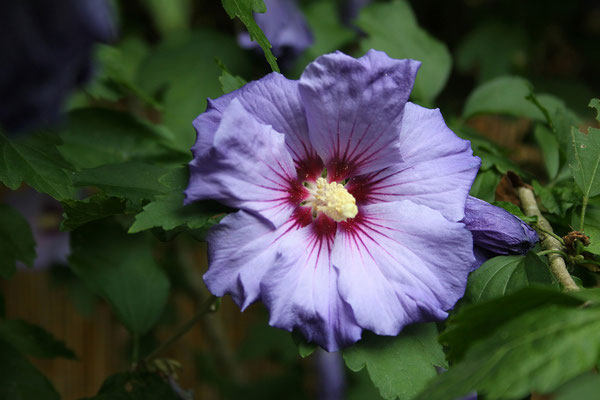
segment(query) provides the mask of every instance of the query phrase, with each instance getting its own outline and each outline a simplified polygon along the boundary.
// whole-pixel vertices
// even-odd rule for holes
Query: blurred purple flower
[[[356,18],[361,10],[366,6],[371,3],[372,0],[346,0],[342,3],[341,12],[341,18],[344,24],[348,25],[352,25],[353,22]]]
[[[2,199],[21,213],[29,223],[36,243],[36,258],[34,264],[34,269],[43,269],[48,268],[55,264],[66,264],[68,254],[70,250],[68,233],[59,231],[59,227],[62,213],[62,207],[60,203],[48,195],[40,193],[30,188],[22,190],[7,192]]]
[[[482,263],[497,255],[520,254],[525,254],[538,242],[539,238],[536,232],[527,224],[504,209],[497,207],[477,198],[469,196],[466,203],[465,217],[462,221],[472,233],[476,260],[475,268],[479,267]]]
[[[109,6],[107,0],[22,0],[22,1],[0,1],[0,54],[2,54],[2,69],[0,73],[0,125],[9,131],[17,131],[34,128],[42,124],[55,121],[60,117],[63,104],[70,92],[77,86],[88,80],[92,71],[91,60],[93,43],[114,40],[116,32],[111,19]]]
[[[283,59],[283,61],[292,60],[313,44],[313,36],[303,15],[294,0],[264,0],[267,9],[267,13],[254,13],[255,20],[271,44],[273,53],[277,57]],[[260,49],[260,47],[256,42],[251,40],[250,36],[247,32],[243,32],[238,35],[238,42],[242,47],[250,49]]]
[[[260,298],[270,310],[270,325],[291,331],[297,329],[310,341],[332,351],[359,341],[363,328],[381,335],[395,335],[410,323],[446,319],[447,312],[464,293],[467,276],[474,262],[471,232],[462,223],[466,198],[481,161],[472,155],[469,141],[462,140],[447,128],[439,111],[427,109],[407,102],[420,63],[412,60],[395,60],[374,49],[358,60],[339,52],[322,56],[308,66],[298,82],[274,73],[210,102],[207,111],[193,122],[198,134],[194,148],[185,203],[212,198],[240,210],[224,219],[208,233],[210,269],[203,278],[211,292],[219,296],[229,293],[242,310]]]

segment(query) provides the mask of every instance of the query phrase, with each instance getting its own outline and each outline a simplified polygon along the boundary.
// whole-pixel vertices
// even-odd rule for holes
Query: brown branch
[[[517,192],[523,211],[526,216],[537,216],[538,220],[537,224],[540,229],[536,229],[541,239],[540,245],[544,251],[551,250],[562,251],[563,248],[561,242],[554,237],[553,230],[549,222],[542,216],[533,192],[529,187],[522,185],[516,188]],[[565,291],[574,291],[579,289],[568,271],[566,267],[565,259],[558,253],[547,254],[550,265],[550,269],[552,273],[564,288]]]

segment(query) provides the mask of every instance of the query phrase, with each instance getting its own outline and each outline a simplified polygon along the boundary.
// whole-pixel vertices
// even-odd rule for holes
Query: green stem
[[[537,230],[538,230],[546,234],[551,236],[557,240],[563,245],[564,245],[564,241],[562,237],[559,236],[553,232],[548,231],[542,228],[538,225],[536,226]]]
[[[148,362],[154,358],[160,353],[178,340],[184,335],[200,320],[212,309],[215,303],[218,298],[212,294],[200,307],[194,316],[183,325],[177,329],[175,333],[169,338],[144,358],[144,361]]]
[[[535,253],[539,256],[541,256],[551,254],[559,254],[566,258],[568,255],[564,252],[559,250],[553,249],[548,249],[550,250],[545,250]]]
[[[589,264],[600,265],[600,261],[588,259],[583,259],[579,260],[573,260],[575,263],[580,264]]]
[[[588,202],[588,198],[587,196],[583,196],[583,202],[581,211],[580,224],[579,231],[582,232],[584,231],[584,220],[587,206]]]

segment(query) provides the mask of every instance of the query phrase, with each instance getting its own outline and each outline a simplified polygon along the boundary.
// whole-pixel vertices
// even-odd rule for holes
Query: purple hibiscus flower
[[[476,260],[474,270],[490,258],[498,255],[519,254],[526,254],[539,240],[537,233],[527,224],[502,208],[497,207],[477,198],[469,196],[466,203],[465,217],[462,221],[471,232],[473,236],[474,246],[474,253]]]
[[[2,69],[0,73],[0,124],[9,131],[17,131],[35,128],[39,125],[57,120],[60,116],[63,103],[72,90],[89,79],[92,68],[91,62],[93,46],[96,42],[107,42],[114,39],[116,33],[111,17],[109,5],[106,0],[57,0],[53,1],[37,0],[0,2],[0,54],[2,54]]]
[[[306,49],[311,46],[314,40],[305,18],[294,0],[263,0],[267,8],[267,13],[254,13],[255,20],[271,44],[273,53],[276,57],[281,58],[284,62],[292,60]],[[243,32],[238,35],[238,42],[242,47],[250,49],[260,49],[259,45],[255,42],[251,40],[250,36],[247,32]]]
[[[198,134],[190,167],[190,182],[186,192],[186,202],[212,198],[241,210],[224,218],[208,235],[210,267],[204,278],[209,290],[220,297],[228,292],[242,309],[260,299],[270,310],[270,325],[289,330],[299,329],[307,339],[333,351],[358,341],[364,328],[382,335],[395,335],[410,323],[443,319],[464,292],[467,276],[474,264],[472,235],[463,223],[466,198],[481,161],[472,155],[469,141],[462,140],[447,128],[439,111],[426,109],[407,101],[420,63],[412,60],[395,60],[374,49],[358,60],[338,52],[320,57],[308,66],[298,82],[273,73],[234,92],[208,102],[208,110],[193,122]]]

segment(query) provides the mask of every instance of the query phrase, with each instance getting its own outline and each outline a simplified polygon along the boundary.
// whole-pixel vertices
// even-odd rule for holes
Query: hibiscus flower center
[[[325,178],[321,177],[314,182],[307,183],[307,190],[311,196],[306,200],[305,205],[312,207],[314,215],[322,212],[336,222],[341,222],[356,216],[358,212],[355,199],[347,190],[343,185],[337,182],[333,182],[329,183]]]

